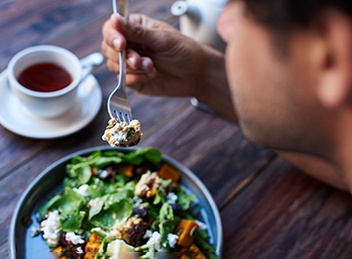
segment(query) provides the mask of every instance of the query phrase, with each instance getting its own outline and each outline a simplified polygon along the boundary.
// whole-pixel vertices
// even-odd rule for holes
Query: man
[[[230,0],[218,22],[218,31],[227,44],[226,56],[209,47],[201,45],[182,35],[175,29],[166,24],[141,15],[131,15],[126,22],[119,15],[112,15],[111,19],[104,24],[102,49],[108,60],[108,66],[111,71],[118,72],[118,52],[125,48],[128,41],[128,67],[127,84],[139,92],[154,95],[183,96],[192,96],[209,106],[222,117],[239,124],[247,138],[258,145],[275,150],[281,155],[313,176],[341,189],[352,190],[352,161],[349,154],[352,149],[352,71],[352,3],[345,0],[326,1],[252,0],[242,1]]]

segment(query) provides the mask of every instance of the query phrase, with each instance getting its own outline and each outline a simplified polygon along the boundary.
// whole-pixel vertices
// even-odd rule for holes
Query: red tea
[[[20,75],[18,79],[19,83],[31,90],[41,92],[51,92],[63,89],[67,86],[72,82],[72,78],[70,74],[63,68],[57,65],[49,63],[40,63],[31,66],[25,69]]]

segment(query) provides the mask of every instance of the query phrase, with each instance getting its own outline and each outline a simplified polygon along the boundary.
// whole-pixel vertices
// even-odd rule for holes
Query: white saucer
[[[95,117],[100,109],[102,101],[102,94],[99,83],[93,75],[89,75],[85,81],[80,84],[78,91],[78,98],[77,102],[69,112],[55,119],[44,119],[31,114],[27,111],[13,94],[7,81],[6,70],[0,74],[0,124],[5,128],[19,135],[26,137],[38,139],[51,139],[66,136],[78,131],[89,124]]]

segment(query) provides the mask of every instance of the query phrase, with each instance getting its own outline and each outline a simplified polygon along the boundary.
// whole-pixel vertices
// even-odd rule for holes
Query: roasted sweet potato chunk
[[[87,243],[85,247],[85,253],[84,259],[93,259],[95,258],[95,254],[98,252],[101,245],[101,237],[98,235],[94,233],[92,233],[89,238]]]
[[[182,219],[176,228],[175,233],[179,236],[177,242],[177,244],[183,247],[187,247],[191,246],[194,240],[194,231],[196,231],[199,227],[197,223],[193,220]]]
[[[160,169],[158,173],[159,177],[160,177],[167,180],[167,179],[171,179],[173,182],[178,183],[180,178],[180,174],[171,166],[167,164],[164,164]]]

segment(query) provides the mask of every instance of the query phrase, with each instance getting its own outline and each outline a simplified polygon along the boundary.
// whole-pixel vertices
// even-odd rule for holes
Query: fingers
[[[147,57],[141,57],[138,55],[131,55],[134,54],[138,54],[133,52],[132,53],[127,55],[127,73],[140,75],[138,74],[145,74],[149,76],[153,76],[154,75],[156,70],[151,59]],[[130,64],[133,63],[133,65]]]
[[[128,50],[127,53],[126,64],[127,62],[126,73],[132,75],[134,74],[139,77],[142,75],[146,75],[149,78],[153,78],[156,74],[156,70],[151,59],[146,57],[140,57],[137,52],[131,51],[133,50]],[[118,60],[118,54],[115,50],[111,49],[107,52],[112,54],[112,58],[107,57],[107,61],[106,65],[110,71],[118,74],[120,68]],[[132,82],[136,82],[136,79],[133,79]]]
[[[139,73],[148,73],[146,74],[153,72],[154,67],[153,63],[151,59],[147,57],[141,57],[136,51],[129,49],[128,49],[126,54],[127,72],[131,72],[133,71]],[[103,43],[101,49],[102,47],[103,52],[107,59],[107,65],[110,71],[117,73],[119,72],[119,52]]]
[[[127,66],[126,73],[126,84],[130,87],[138,91],[141,91],[141,85],[146,82],[156,77],[157,73],[156,69],[153,66],[149,71],[132,69]],[[119,74],[119,64],[110,60],[107,60],[107,66],[112,72]]]
[[[126,84],[131,88],[141,93],[145,94],[149,94],[148,89],[143,87],[156,76],[156,71],[153,72],[148,74],[142,74],[135,73],[131,74],[127,73],[126,78]]]
[[[125,19],[118,14],[112,14],[109,20],[105,22],[102,29],[103,39],[104,43],[117,51],[121,51],[126,48],[127,44],[126,36],[130,41],[138,43],[138,39],[144,41],[145,40],[143,35],[144,31],[142,24],[142,19],[143,20],[141,15],[130,15],[126,24]]]
[[[128,34],[123,31],[131,32],[131,30],[137,26],[139,29],[135,29],[131,34],[139,34],[143,31],[142,27],[138,27],[138,25],[144,24],[143,20],[148,18],[143,18],[142,19],[143,15],[131,15],[131,25],[127,26],[124,20],[121,16],[117,14],[113,14],[109,20],[104,23],[102,30],[103,36],[103,40],[101,44],[101,48],[104,54],[110,61],[110,65],[111,69],[115,71],[117,66],[112,64],[114,62],[118,63],[118,52],[119,52],[126,48],[127,43],[124,34]],[[147,59],[141,57],[139,53],[131,49],[127,49],[127,62],[130,68],[136,69],[140,69],[148,72],[152,68],[149,66],[153,63]]]
[[[142,45],[148,48],[153,49],[157,45],[162,45],[162,47],[167,48],[168,41],[165,37],[165,33],[171,31],[178,32],[175,28],[167,24],[157,20],[153,19],[142,14],[129,14],[126,20],[118,14],[112,14],[109,20],[104,24],[103,29],[103,38],[107,44],[118,51],[120,51],[127,47],[127,41],[136,45]],[[160,37],[163,37],[162,41],[160,43]]]
[[[148,94],[148,93],[144,87],[145,84],[156,77],[157,73],[156,69],[153,67],[147,72],[148,71],[138,70],[132,70],[128,68],[127,67],[126,76],[126,85],[139,92],[146,94]],[[107,64],[108,68],[112,71],[116,73],[118,78],[119,74],[119,64],[108,59]]]
[[[104,41],[106,45],[116,50],[117,51],[121,51],[125,48],[126,48],[127,43],[125,38],[121,32],[121,29],[124,25],[124,21],[122,17],[116,14],[113,14],[110,19],[105,22],[102,28],[103,41]]]
[[[119,74],[119,52],[127,47],[127,38],[130,44],[126,54],[126,61],[127,65],[126,70],[126,83],[137,91],[141,91],[142,87],[146,82],[155,77],[157,73],[152,60],[148,57],[140,55],[144,52],[138,52],[134,49],[130,49],[134,46],[140,47],[139,45],[147,46],[147,42],[155,42],[155,34],[152,33],[153,39],[147,40],[149,36],[145,33],[149,29],[143,27],[153,27],[153,20],[143,15],[130,15],[127,22],[118,14],[113,14],[108,21],[105,22],[102,28],[103,40],[101,44],[101,48],[103,53],[107,59],[107,63],[106,64],[110,71]]]

